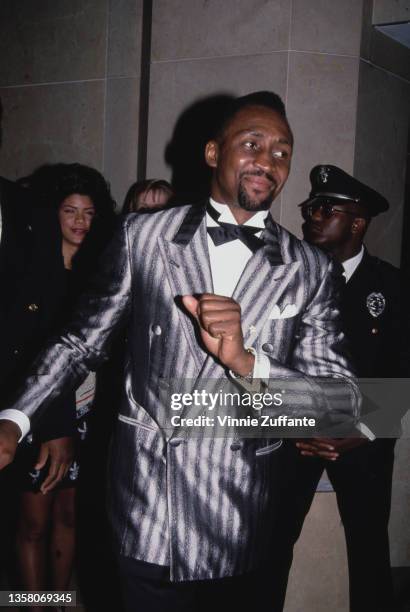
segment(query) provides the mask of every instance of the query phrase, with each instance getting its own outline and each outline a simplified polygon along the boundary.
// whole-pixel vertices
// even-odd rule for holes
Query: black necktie
[[[212,218],[218,223],[218,227],[207,227],[207,230],[216,247],[226,243],[238,239],[250,249],[254,253],[264,245],[264,241],[255,235],[255,234],[262,231],[263,228],[244,225],[237,225],[218,221],[220,214],[210,205],[207,206],[207,211]]]

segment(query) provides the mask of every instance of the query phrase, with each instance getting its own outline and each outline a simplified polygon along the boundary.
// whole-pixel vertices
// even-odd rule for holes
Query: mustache
[[[241,178],[245,177],[246,176],[254,176],[263,177],[265,178],[275,186],[276,186],[276,182],[271,174],[268,173],[261,170],[255,170],[253,171],[245,171],[241,174]]]

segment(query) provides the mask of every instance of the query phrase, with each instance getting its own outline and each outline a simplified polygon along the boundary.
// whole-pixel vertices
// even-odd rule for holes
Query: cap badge
[[[386,300],[382,293],[377,292],[373,292],[367,296],[366,301],[366,305],[369,312],[375,319],[384,312],[386,304]]]
[[[323,183],[327,183],[328,179],[329,171],[327,167],[323,167],[320,169],[319,176],[319,180]]]

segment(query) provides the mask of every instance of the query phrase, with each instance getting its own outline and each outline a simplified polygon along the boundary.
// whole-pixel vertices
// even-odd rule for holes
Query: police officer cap
[[[313,203],[319,198],[329,198],[338,200],[340,205],[344,202],[352,201],[362,206],[366,209],[370,216],[374,216],[389,209],[389,205],[386,199],[380,194],[373,189],[364,184],[336,166],[325,164],[316,166],[311,170],[310,179],[312,188],[310,194],[309,199],[302,203],[302,206]]]

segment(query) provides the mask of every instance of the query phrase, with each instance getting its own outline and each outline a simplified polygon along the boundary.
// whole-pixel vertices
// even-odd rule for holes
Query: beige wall
[[[360,60],[354,169],[355,175],[383,193],[390,203],[390,211],[372,221],[366,241],[372,252],[396,265],[400,265],[401,233],[404,200],[406,158],[410,112],[410,50],[384,35],[372,27],[372,20],[378,2],[373,5],[371,0],[365,0]],[[390,0],[379,4],[378,10],[384,6],[385,10],[401,4]]]
[[[307,196],[309,168],[318,163],[325,162],[338,164],[351,171],[353,164],[362,8],[360,0],[344,0],[336,3],[332,0],[271,0],[231,0],[221,1],[183,0],[153,0],[152,52],[148,146],[148,175],[170,177],[172,172],[165,160],[164,153],[179,115],[189,105],[207,95],[226,93],[240,95],[258,89],[272,89],[284,98],[296,141],[292,174],[280,200],[273,207],[274,216],[295,233],[300,233],[300,215],[296,205]]]
[[[401,22],[410,20],[410,4],[409,0],[374,0],[373,13],[373,18],[372,20],[374,24],[381,24]]]
[[[372,252],[396,265],[400,265],[402,220],[403,213],[408,131],[410,115],[410,83],[365,61],[361,61],[360,70],[354,169],[357,177],[370,184],[387,198],[390,204],[389,212],[372,220],[365,243]]]
[[[38,166],[47,162],[79,162],[91,165],[104,172],[111,182],[115,197],[121,202],[126,188],[136,175],[138,132],[138,108],[140,61],[141,3],[130,0],[57,0],[52,2],[27,0],[3,0],[0,4],[0,95],[3,106],[3,143],[0,149],[0,173],[12,179],[29,173]]]

